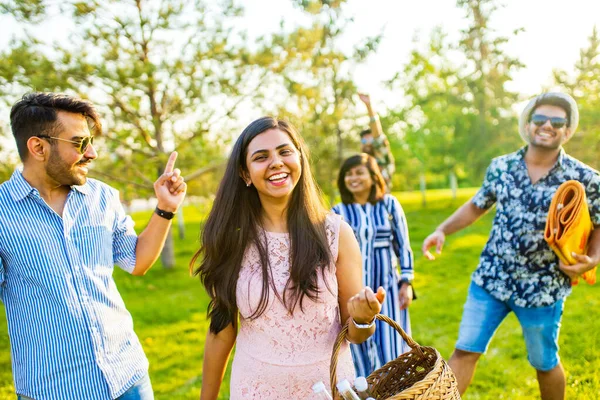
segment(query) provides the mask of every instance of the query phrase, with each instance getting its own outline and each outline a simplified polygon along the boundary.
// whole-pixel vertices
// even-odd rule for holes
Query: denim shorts
[[[558,345],[558,339],[564,304],[564,298],[549,307],[529,308],[516,306],[512,300],[504,302],[493,297],[485,290],[471,281],[467,300],[465,304],[456,349],[476,353],[485,353],[492,337],[499,325],[510,312],[514,312],[522,328],[528,354],[528,361],[537,371],[550,371],[559,364]]]

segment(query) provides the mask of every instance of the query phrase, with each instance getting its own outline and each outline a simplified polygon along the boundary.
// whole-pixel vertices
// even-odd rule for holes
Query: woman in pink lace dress
[[[199,261],[198,273],[212,300],[209,307],[210,329],[206,336],[201,399],[216,399],[232,348],[237,341],[231,376],[230,399],[310,399],[314,382],[323,381],[328,387],[330,360],[333,344],[343,324],[350,318],[348,338],[352,343],[361,343],[374,333],[374,316],[380,311],[385,292],[381,287],[375,295],[371,289],[362,287],[361,254],[352,230],[339,216],[327,213],[310,170],[307,152],[298,134],[287,122],[265,117],[251,123],[236,141],[211,211],[202,234],[202,246],[191,262]],[[339,354],[338,378],[354,379],[354,370],[347,343]]]

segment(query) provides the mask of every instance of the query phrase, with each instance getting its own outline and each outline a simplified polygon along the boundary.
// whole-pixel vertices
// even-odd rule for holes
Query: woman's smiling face
[[[367,166],[363,165],[358,165],[348,170],[344,176],[344,180],[346,187],[350,192],[356,198],[357,195],[367,195],[369,194],[374,183],[369,170]]]
[[[242,173],[245,182],[254,185],[261,199],[265,197],[288,200],[302,173],[300,153],[287,133],[277,128],[273,128],[258,134],[248,145],[246,152],[246,160],[247,172]]]

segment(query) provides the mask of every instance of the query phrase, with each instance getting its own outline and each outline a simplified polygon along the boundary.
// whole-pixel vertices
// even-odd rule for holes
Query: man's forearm
[[[163,248],[169,229],[171,225],[171,221],[161,217],[154,213],[153,214],[147,226],[141,234],[139,235],[136,247],[136,264],[133,273],[135,275],[144,275],[151,267],[158,258]]]
[[[478,207],[470,200],[464,204],[440,225],[435,229],[443,232],[445,236],[452,234],[465,228],[472,224],[484,214],[488,211]]]
[[[374,138],[378,138],[383,132],[380,120],[377,114],[373,112],[371,108],[369,106],[370,126],[371,132]]]
[[[373,109],[371,103],[369,102],[370,103],[365,103],[370,119],[370,124],[369,124],[373,137],[376,138],[380,136],[383,133],[381,125],[379,118],[377,114]]]

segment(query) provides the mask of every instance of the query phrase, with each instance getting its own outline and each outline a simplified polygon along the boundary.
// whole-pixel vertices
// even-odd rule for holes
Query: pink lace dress
[[[248,318],[258,305],[262,286],[261,270],[258,252],[252,245],[245,253],[237,286],[237,301],[240,314],[240,325],[231,376],[230,399],[310,399],[312,395],[312,384],[322,380],[329,388],[329,368],[333,345],[341,327],[337,294],[338,288],[334,265],[324,273],[327,285],[319,273],[319,286],[321,292],[317,301],[304,298],[302,311],[297,308],[292,316],[272,291],[267,308],[260,317],[252,320]],[[290,243],[288,234],[266,232],[269,256],[275,285],[280,294],[289,278],[289,255]],[[338,379],[354,380],[354,369],[348,345],[346,342],[340,352],[338,362]],[[340,222],[341,218],[336,215],[329,215],[326,224],[330,246],[333,256],[337,260]]]

